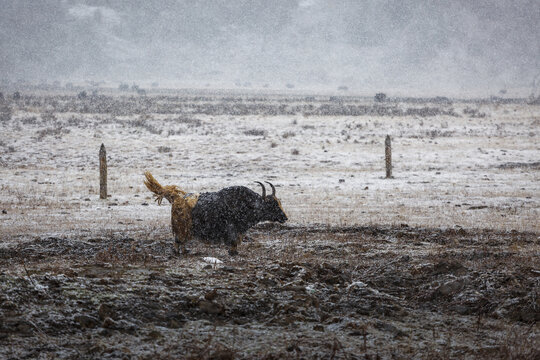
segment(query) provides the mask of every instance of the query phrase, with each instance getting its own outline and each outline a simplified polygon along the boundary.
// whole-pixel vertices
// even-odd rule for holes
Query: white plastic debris
[[[367,285],[361,281],[355,281],[353,282],[347,286],[347,289],[350,289],[352,287],[361,287],[359,288],[367,287]]]
[[[223,263],[222,261],[216,258],[212,257],[204,257],[203,260],[204,261],[211,264],[219,264]]]

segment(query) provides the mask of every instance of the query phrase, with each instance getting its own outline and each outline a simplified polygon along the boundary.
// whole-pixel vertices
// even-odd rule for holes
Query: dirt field
[[[540,107],[516,100],[452,101],[445,99],[393,99],[381,104],[365,98],[322,96],[188,93],[135,97],[112,95],[89,96],[38,94],[0,100],[0,177],[0,358],[216,358],[336,358],[474,358],[535,359],[540,357],[540,146]],[[142,183],[144,170],[149,170],[164,184],[175,184],[189,191],[212,191],[230,185],[246,185],[257,191],[255,180],[269,180],[277,185],[277,193],[290,219],[285,225],[261,224],[249,232],[236,257],[229,256],[225,247],[193,241],[189,257],[173,256],[169,206],[157,206]],[[110,199],[98,200],[98,150],[102,142],[108,149]],[[394,179],[384,179],[384,137],[393,136]]]

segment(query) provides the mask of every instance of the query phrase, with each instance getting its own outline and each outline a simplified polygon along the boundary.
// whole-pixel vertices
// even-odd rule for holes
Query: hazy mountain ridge
[[[455,89],[475,87],[496,89],[529,86],[540,71],[540,28],[535,24],[540,15],[540,4],[535,1],[483,1],[471,3],[464,1],[440,4],[412,2],[372,1],[362,4],[352,1],[325,2],[313,0],[268,2],[264,1],[80,1],[70,0],[33,2],[1,1],[0,24],[0,70],[7,79],[50,80],[86,79],[120,81],[155,81],[216,83],[260,87],[266,84],[282,86],[287,83],[306,88],[343,85],[353,88],[384,88],[389,87]]]

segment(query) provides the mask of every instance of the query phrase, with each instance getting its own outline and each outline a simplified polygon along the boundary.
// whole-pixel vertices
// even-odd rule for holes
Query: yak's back
[[[192,216],[194,235],[203,238],[210,240],[226,240],[227,236],[228,227],[233,227],[235,231],[242,233],[246,231],[252,226],[257,223],[255,212],[257,201],[260,196],[248,188],[241,186],[234,186],[225,188],[217,192],[201,193],[195,206],[192,211]]]

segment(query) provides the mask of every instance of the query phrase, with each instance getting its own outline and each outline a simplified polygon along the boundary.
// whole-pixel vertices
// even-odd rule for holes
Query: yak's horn
[[[272,190],[272,196],[275,196],[276,191],[274,185],[273,186],[270,182],[266,181],[265,182],[267,183],[271,186]]]
[[[262,197],[265,198],[266,196],[266,190],[264,184],[258,181],[254,181],[257,183],[262,187]]]

